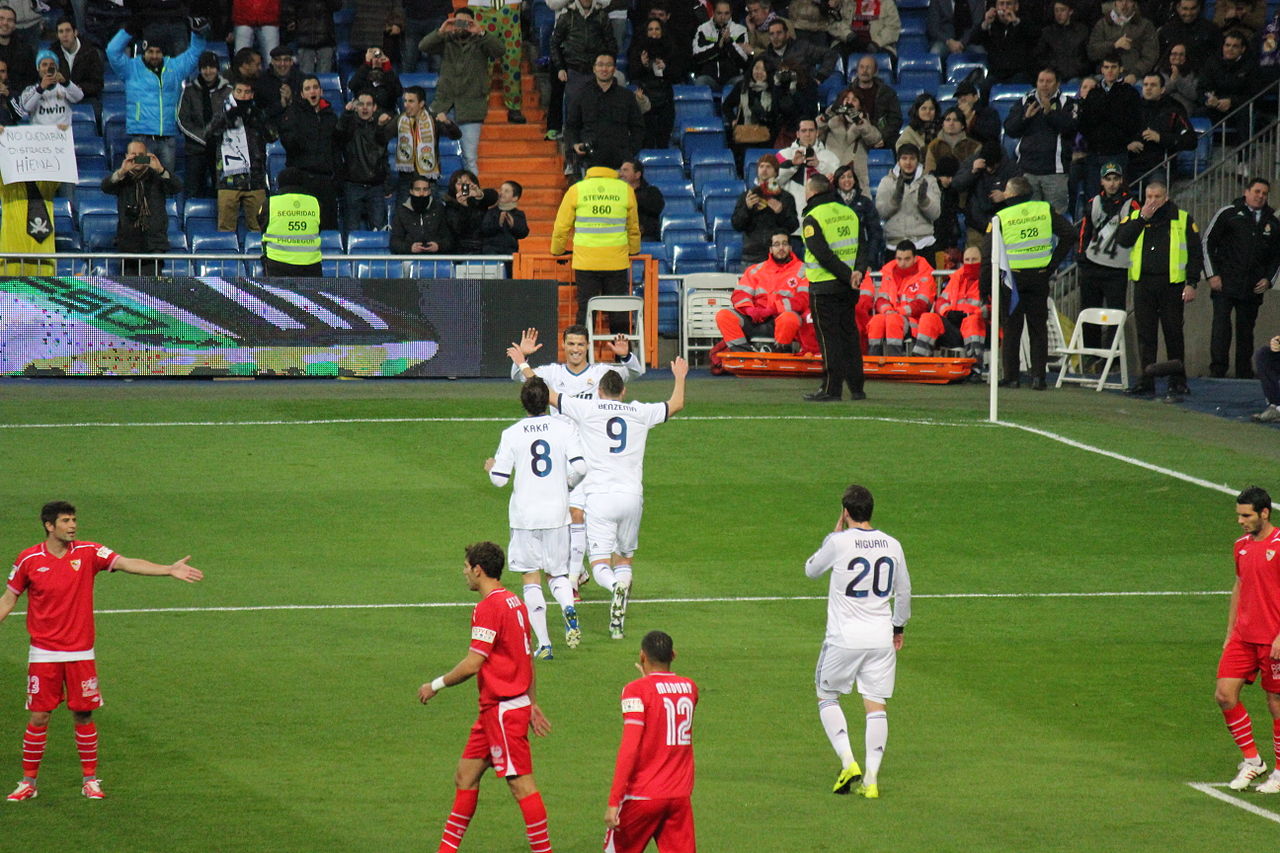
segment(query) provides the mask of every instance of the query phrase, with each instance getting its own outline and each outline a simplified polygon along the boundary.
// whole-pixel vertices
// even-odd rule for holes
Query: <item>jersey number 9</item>
[[[627,423],[622,417],[613,417],[606,422],[605,429],[606,433],[610,439],[617,443],[615,446],[609,448],[609,453],[621,453],[625,450],[627,442]]]
[[[848,571],[857,573],[845,590],[846,597],[863,598],[868,596],[869,592],[880,598],[890,596],[893,586],[894,561],[890,556],[880,556],[873,564],[863,557],[854,558],[849,564]],[[870,590],[856,588],[868,575],[872,575]]]

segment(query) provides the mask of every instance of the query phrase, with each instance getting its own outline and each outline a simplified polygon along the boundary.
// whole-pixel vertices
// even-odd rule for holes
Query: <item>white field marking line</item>
[[[1227,783],[1207,783],[1187,782],[1188,786],[1212,797],[1274,822],[1280,823],[1280,815],[1256,805],[1239,799],[1216,789],[1221,787],[1225,787]]]
[[[1184,473],[1091,445],[1086,444],[1049,431],[1006,421],[996,421],[997,425],[1029,432],[1059,442],[1071,447],[1107,457],[1176,479],[1222,493],[1236,496],[1240,491],[1224,484],[1210,482]]]
[[[73,428],[223,427],[246,426],[294,426],[356,424],[451,423],[512,423],[512,417],[406,417],[402,418],[344,418],[289,420],[209,421],[137,422],[83,422],[16,424],[0,424],[0,429],[9,430]],[[993,428],[1000,425],[985,421],[952,421],[923,418],[896,418],[884,416],[750,415],[724,415],[720,416],[680,416],[679,421],[858,421],[931,426]]]
[[[463,608],[474,607],[475,601],[462,602],[377,603],[369,604],[302,604],[151,608],[105,609],[94,611],[98,614],[137,614],[170,613],[288,611]],[[1198,590],[1191,591],[1048,592],[1026,593],[957,593],[913,594],[914,599],[998,599],[1073,598],[1168,597],[1223,596],[1231,594],[1228,590]],[[703,603],[753,603],[770,602],[825,601],[826,595],[808,596],[679,597],[675,598],[631,599],[631,603],[646,604]],[[608,605],[609,601],[579,601],[577,605]],[[18,615],[24,615],[26,611],[13,611]]]

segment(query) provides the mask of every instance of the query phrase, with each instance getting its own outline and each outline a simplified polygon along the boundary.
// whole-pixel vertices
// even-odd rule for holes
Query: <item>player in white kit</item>
[[[862,781],[856,792],[868,798],[879,798],[878,773],[887,741],[888,730],[886,704],[894,689],[897,651],[902,648],[904,628],[910,616],[910,580],[901,545],[896,539],[870,526],[874,500],[865,486],[850,485],[842,497],[842,511],[834,530],[805,564],[805,574],[815,580],[830,570],[826,634],[815,672],[820,720],[843,766],[832,791],[846,795],[854,782]],[[855,685],[862,697],[866,713],[866,770],[865,777],[852,752],[845,715],[839,704],[839,695],[850,693]]]
[[[599,380],[606,370],[620,371],[625,383],[644,375],[645,367],[630,350],[630,344],[624,335],[618,335],[609,344],[610,349],[622,361],[615,363],[588,363],[589,340],[586,325],[570,325],[562,335],[566,358],[564,363],[552,363],[531,368],[526,359],[542,348],[535,328],[526,329],[519,344],[513,344],[523,356],[517,361],[513,355],[512,379],[521,382],[535,374],[545,380],[552,391],[572,397],[594,399]],[[570,577],[575,589],[587,576],[582,568],[586,544],[584,513],[585,495],[579,487],[570,494]]]
[[[547,607],[541,584],[542,573],[546,572],[553,597],[562,606],[568,647],[577,647],[581,634],[573,601],[573,590],[568,575],[569,529],[568,495],[570,487],[579,483],[586,471],[585,459],[574,424],[548,414],[549,390],[542,378],[534,377],[526,381],[521,390],[521,402],[529,415],[503,431],[496,455],[486,460],[484,467],[495,487],[514,483],[509,506],[510,545],[507,553],[510,570],[523,574],[523,595],[538,645],[534,657],[547,660],[553,657],[547,624]]]
[[[588,548],[595,582],[611,592],[610,635],[615,639],[622,639],[626,609],[632,581],[632,559],[638,544],[638,534],[643,508],[643,463],[648,431],[682,409],[688,364],[678,357],[670,364],[675,380],[670,398],[664,403],[622,402],[625,384],[617,371],[607,371],[598,384],[598,398],[591,400],[550,393],[551,404],[577,424],[588,468],[582,487],[585,494]]]

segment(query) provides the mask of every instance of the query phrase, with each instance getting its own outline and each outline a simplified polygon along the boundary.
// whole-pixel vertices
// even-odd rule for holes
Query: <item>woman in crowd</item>
[[[831,106],[818,115],[816,122],[820,139],[837,157],[840,163],[851,164],[856,172],[859,187],[864,188],[869,186],[867,151],[884,143],[882,133],[860,109],[856,94],[850,89],[846,89],[837,95]]]
[[[939,135],[941,111],[937,98],[926,92],[918,95],[908,112],[908,122],[895,143],[895,151],[906,143],[914,144],[922,152],[926,151],[927,147]]]
[[[1200,103],[1197,98],[1198,77],[1197,70],[1192,66],[1187,47],[1183,44],[1172,44],[1157,68],[1166,76],[1166,94],[1173,98],[1183,106],[1189,116],[1199,111]]]
[[[482,189],[476,174],[461,168],[450,175],[444,202],[445,217],[449,231],[455,238],[455,252],[459,254],[480,254],[482,249],[482,226],[486,210],[498,203],[498,192]]]
[[[773,88],[771,76],[764,59],[757,59],[752,64],[746,76],[730,92],[723,100],[723,114],[730,127],[731,146],[737,160],[741,161],[744,151],[751,147],[770,147],[778,134],[781,124],[778,100]]]
[[[644,113],[645,133],[642,147],[648,149],[660,149],[669,147],[675,119],[673,82],[683,79],[686,69],[680,67],[678,55],[665,31],[663,22],[657,18],[651,18],[646,22],[644,36],[632,40],[628,67],[633,82],[638,85],[651,107]]]
[[[868,257],[878,259],[884,254],[884,242],[882,225],[874,204],[864,187],[853,164],[846,164],[838,169],[832,178],[838,200],[855,211],[860,219],[859,242],[866,249],[859,249]]]

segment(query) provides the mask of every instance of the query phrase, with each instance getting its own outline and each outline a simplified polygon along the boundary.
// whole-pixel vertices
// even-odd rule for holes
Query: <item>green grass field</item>
[[[644,631],[660,627],[675,636],[679,669],[703,688],[695,725],[698,837],[703,851],[1201,850],[1275,845],[1277,823],[1202,794],[1185,783],[1226,781],[1239,758],[1211,696],[1228,603],[1224,594],[1043,597],[1042,593],[1221,592],[1231,586],[1230,544],[1238,534],[1230,494],[1018,429],[985,425],[985,388],[870,385],[868,402],[817,407],[798,402],[810,382],[694,378],[686,411],[649,438],[645,512],[627,640],[609,641],[601,590],[587,586],[583,645],[539,666],[539,698],[555,729],[534,751],[557,851],[597,851],[620,726],[617,699]],[[201,585],[114,574],[98,580],[98,610],[191,608],[190,612],[100,612],[97,647],[105,705],[98,718],[106,801],[84,801],[67,711],[55,712],[37,801],[6,805],[0,847],[13,850],[433,850],[452,799],[452,771],[477,705],[470,683],[421,708],[415,690],[463,656],[472,595],[460,579],[462,545],[485,537],[506,544],[506,491],[491,487],[481,468],[505,424],[520,416],[516,385],[504,382],[38,382],[0,381],[0,556],[7,560],[40,539],[39,505],[58,497],[78,504],[81,536],[157,562],[189,555],[208,577]],[[917,598],[901,656],[879,802],[829,794],[837,766],[817,717],[811,675],[824,628],[826,583],[806,580],[802,565],[836,519],[840,491],[855,480],[875,491],[877,525],[903,540]],[[1114,395],[1070,390],[1007,395],[1003,418],[1236,490],[1253,482],[1280,490],[1280,451],[1266,430]],[[0,767],[19,780],[27,635],[17,615],[0,627]],[[520,817],[502,782],[487,777],[464,851],[525,851]],[[666,399],[671,381],[659,375],[631,388],[638,399]],[[1259,691],[1245,693],[1265,755],[1269,731]],[[1246,793],[1235,798],[1280,815],[1280,799]],[[861,757],[861,703],[845,700]],[[83,422],[186,424],[12,428]]]

